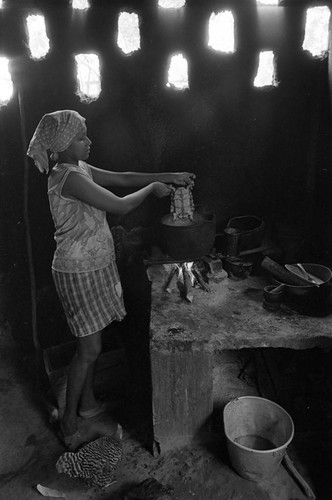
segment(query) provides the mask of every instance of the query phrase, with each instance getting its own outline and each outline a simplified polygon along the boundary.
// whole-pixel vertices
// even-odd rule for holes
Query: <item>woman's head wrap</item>
[[[49,165],[47,150],[52,152],[52,159],[57,160],[58,153],[66,150],[78,133],[86,131],[85,120],[78,112],[71,110],[61,110],[44,115],[37,126],[28,148],[27,155],[33,159],[39,171],[48,173]]]

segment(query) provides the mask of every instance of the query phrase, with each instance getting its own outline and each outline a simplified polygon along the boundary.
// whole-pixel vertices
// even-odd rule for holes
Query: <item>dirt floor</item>
[[[57,435],[57,423],[50,423],[50,413],[41,392],[37,390],[35,375],[35,361],[31,353],[16,344],[9,327],[5,324],[0,331],[0,423],[1,441],[0,464],[0,500],[37,500],[43,496],[37,491],[37,484],[55,490],[69,500],[146,498],[172,498],[176,500],[188,500],[194,498],[202,500],[232,499],[237,500],[300,500],[308,498],[282,464],[270,481],[255,483],[242,478],[231,468],[224,433],[221,408],[228,400],[241,395],[262,395],[268,386],[263,377],[257,377],[258,359],[252,352],[225,353],[216,359],[214,371],[214,392],[216,407],[210,441],[170,452],[154,457],[149,442],[151,430],[151,416],[149,408],[149,387],[139,375],[141,365],[139,353],[130,360],[129,377],[124,373],[126,389],[117,394],[112,383],[99,388],[106,398],[113,401],[113,410],[91,420],[80,422],[93,433],[110,434],[116,427],[116,420],[123,428],[123,457],[116,470],[116,482],[104,491],[86,484],[83,480],[58,473],[54,465],[65,450]],[[314,491],[318,500],[332,499],[331,452],[332,436],[331,432],[332,410],[329,375],[330,354],[316,351],[298,354],[274,350],[274,358],[283,373],[275,390],[275,397],[293,416],[295,424],[295,437],[287,450],[297,469]],[[135,486],[152,477],[164,486],[166,493],[147,496],[130,496],[129,491]],[[106,391],[112,385],[113,395]]]

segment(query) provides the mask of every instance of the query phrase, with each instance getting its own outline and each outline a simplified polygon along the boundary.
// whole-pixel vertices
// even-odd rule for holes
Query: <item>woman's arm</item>
[[[195,174],[187,172],[171,173],[173,172],[155,173],[125,172],[119,172],[109,171],[90,166],[94,182],[101,186],[128,187],[142,187],[153,182],[159,182],[179,185],[184,186],[194,183]]]
[[[154,182],[149,184],[143,188],[133,193],[123,197],[119,197],[97,184],[89,178],[76,172],[70,172],[62,188],[62,195],[66,197],[78,199],[95,207],[110,213],[122,215],[127,213],[138,206],[151,194],[161,198],[169,195],[171,191],[171,187],[165,184],[158,182]]]

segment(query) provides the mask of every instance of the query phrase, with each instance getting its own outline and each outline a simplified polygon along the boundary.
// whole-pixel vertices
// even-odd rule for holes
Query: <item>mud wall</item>
[[[103,168],[120,171],[194,171],[197,177],[194,193],[195,202],[199,209],[216,213],[217,231],[222,231],[231,216],[254,214],[262,217],[275,228],[286,225],[315,229],[317,220],[324,223],[330,218],[329,199],[330,137],[328,75],[328,59],[317,59],[302,50],[306,2],[285,2],[284,6],[257,7],[255,0],[203,1],[187,0],[186,7],[180,10],[160,10],[154,0],[130,1],[92,1],[89,11],[73,12],[69,1],[17,1],[8,2],[0,12],[0,54],[9,57],[15,89],[14,96],[7,106],[0,109],[0,173],[1,276],[16,284],[16,291],[27,278],[27,260],[24,212],[24,181],[28,187],[28,212],[31,228],[33,256],[38,290],[51,281],[50,264],[54,247],[52,222],[49,211],[46,190],[47,180],[29,163],[29,178],[24,177],[26,144],[43,114],[57,109],[74,108],[86,117],[89,135],[92,141],[90,163]],[[91,104],[83,103],[76,94],[75,53],[92,51],[98,54],[101,60],[102,90],[100,97]],[[233,10],[236,26],[236,50],[234,54],[222,54],[207,47],[207,29],[210,13],[229,8]],[[51,49],[45,59],[37,61],[30,58],[24,24],[25,15],[39,12],[45,16]],[[122,9],[139,13],[141,24],[141,50],[125,56],[116,45],[118,15]],[[109,217],[110,225],[153,227],[169,209],[169,201],[150,198],[139,209],[125,217]],[[175,52],[184,52],[189,62],[189,89],[180,92],[166,87],[168,57]],[[279,85],[275,87],[255,88],[253,84],[260,50],[274,50],[276,57]]]

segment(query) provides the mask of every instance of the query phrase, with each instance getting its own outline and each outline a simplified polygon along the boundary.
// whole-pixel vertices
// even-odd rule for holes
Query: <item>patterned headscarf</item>
[[[65,151],[79,132],[86,132],[85,119],[78,112],[71,110],[61,110],[44,115],[37,126],[28,148],[27,155],[33,159],[40,172],[44,173],[48,173],[49,169],[49,164],[47,150],[50,150],[52,154],[51,157],[56,161],[58,156],[57,153]]]

